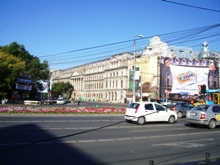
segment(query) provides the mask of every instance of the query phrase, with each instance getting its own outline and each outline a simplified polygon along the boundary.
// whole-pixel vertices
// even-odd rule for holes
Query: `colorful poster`
[[[22,90],[26,90],[31,91],[32,87],[33,86],[24,85],[20,84],[16,84],[16,89]]]
[[[202,85],[206,85],[206,90],[213,89],[218,89],[219,87],[219,69],[216,62],[212,60],[208,61],[209,60],[195,60],[171,58],[166,57],[160,59],[160,97],[163,98],[168,98],[170,93],[177,93],[186,95],[190,95],[199,94],[200,89]]]
[[[172,75],[172,86],[171,93],[175,93],[188,92],[189,96],[190,95],[198,94],[200,86],[200,85],[204,85],[203,84],[207,86],[208,84],[208,74],[209,68],[190,67],[186,67],[180,66],[171,65],[170,67]]]

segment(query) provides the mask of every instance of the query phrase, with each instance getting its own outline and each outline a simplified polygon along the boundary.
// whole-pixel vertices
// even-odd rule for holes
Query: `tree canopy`
[[[30,93],[30,95],[34,95],[37,91],[43,91],[45,87],[43,85],[42,81],[46,82],[49,78],[49,68],[48,61],[46,61],[46,60],[41,63],[38,57],[32,55],[27,51],[23,45],[20,45],[16,42],[14,42],[10,44],[5,46],[1,46],[0,49],[2,58],[1,59],[0,70],[1,68],[0,74],[1,72],[1,84],[5,84],[0,86],[0,91],[3,91],[7,93],[7,95],[10,95],[15,88],[16,80],[19,76],[19,72],[23,72],[27,74],[31,74],[32,78],[35,81],[32,85],[32,89]],[[9,79],[5,79],[5,76],[10,77],[10,81]],[[12,58],[14,60],[12,63]],[[11,60],[9,63],[10,58]],[[30,96],[33,97],[35,96]]]
[[[7,95],[7,91],[13,89],[13,87],[15,87],[17,76],[18,78],[19,72],[24,71],[26,66],[25,62],[18,58],[12,55],[10,55],[0,50],[0,86],[0,95],[3,96]]]
[[[56,82],[58,83],[53,83],[52,86],[52,91],[51,91],[53,95],[53,96],[58,97],[59,97],[60,94],[62,96],[68,98],[70,97],[73,90],[73,86],[68,82],[64,83],[66,82]]]

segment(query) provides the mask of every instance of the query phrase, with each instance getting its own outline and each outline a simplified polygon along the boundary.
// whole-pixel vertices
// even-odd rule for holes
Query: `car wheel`
[[[174,116],[170,116],[168,122],[168,123],[173,124],[175,121],[175,117]]]
[[[137,124],[142,125],[145,123],[145,118],[143,117],[139,117],[137,121]]]
[[[177,114],[178,118],[182,118],[182,112],[178,112]]]
[[[211,129],[214,129],[216,126],[216,121],[212,119],[209,121],[208,127]]]

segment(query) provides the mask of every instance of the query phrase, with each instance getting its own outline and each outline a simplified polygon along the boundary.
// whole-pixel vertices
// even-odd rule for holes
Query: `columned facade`
[[[79,66],[60,71],[53,71],[52,77],[53,83],[62,81],[66,82],[70,82],[73,86],[74,90],[71,97],[76,99],[80,97],[86,100],[97,101],[104,101],[121,103],[125,102],[126,92],[128,88],[127,85],[128,78],[127,74],[128,70],[128,61],[133,57],[133,53],[120,53],[122,54],[117,54],[110,57],[110,58],[94,62]]]

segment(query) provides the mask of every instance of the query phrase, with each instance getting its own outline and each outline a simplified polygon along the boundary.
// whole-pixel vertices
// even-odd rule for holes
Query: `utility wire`
[[[175,2],[167,0],[162,0],[162,1],[175,4],[179,5],[184,6],[195,8],[204,10],[216,12],[220,12],[220,10],[217,10],[205,8],[196,6],[194,6],[186,4]]]
[[[123,52],[128,52],[132,53],[134,51],[133,48],[133,41],[135,40],[127,40],[125,41],[108,44],[97,46],[81,49],[63,52],[54,54],[53,58],[49,58],[49,64],[52,65],[60,65],[69,63],[73,63],[77,62],[78,66],[79,62],[83,63],[81,65],[84,63],[88,63],[88,61],[93,62],[91,61],[95,59],[106,58],[104,59],[110,58],[114,54],[118,54],[122,53],[121,49],[122,50],[124,50]],[[196,28],[168,33],[157,35],[160,37],[161,41],[166,43],[169,45],[182,44],[186,45],[204,39],[212,38],[212,42],[216,42],[220,39],[216,38],[218,39],[215,38],[219,36],[219,31],[215,32],[212,32],[220,26],[220,24],[215,24],[213,25],[205,26]],[[149,39],[153,37],[154,36],[147,36],[149,37],[145,37],[136,39],[136,52],[140,51],[141,52],[146,47],[146,43],[149,43]],[[45,56],[42,56],[39,58],[51,56],[53,55],[49,55]],[[58,57],[65,54],[69,54],[61,57]],[[121,52],[119,52],[120,49]],[[194,46],[196,45],[195,43]],[[156,46],[158,45],[153,45]]]

